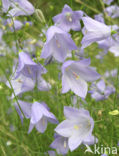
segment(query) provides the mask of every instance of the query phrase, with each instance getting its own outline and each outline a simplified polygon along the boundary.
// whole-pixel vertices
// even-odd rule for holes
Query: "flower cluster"
[[[109,51],[115,55],[116,57],[119,56],[119,29],[118,25],[106,25],[104,19],[103,14],[95,15],[95,19],[88,16],[81,10],[77,11],[73,11],[66,3],[63,8],[61,13],[53,17],[54,25],[47,28],[47,31],[43,29],[43,34],[40,35],[46,35],[46,39],[45,44],[43,41],[29,40],[24,41],[24,45],[19,51],[13,45],[14,52],[18,54],[18,59],[13,67],[12,74],[7,81],[6,84],[12,91],[11,101],[13,99],[17,100],[13,103],[19,115],[22,123],[24,118],[24,117],[30,120],[30,126],[29,124],[28,134],[33,130],[34,126],[39,133],[44,133],[47,127],[48,122],[59,125],[55,129],[54,140],[49,147],[56,150],[58,154],[66,155],[71,150],[71,152],[78,148],[82,144],[86,146],[89,145],[96,144],[99,140],[93,135],[94,121],[90,115],[89,111],[84,108],[77,108],[69,106],[64,106],[64,112],[65,120],[60,123],[58,121],[54,114],[51,112],[49,106],[45,102],[32,98],[32,102],[23,101],[21,98],[25,92],[33,92],[36,88],[37,92],[42,91],[49,91],[52,87],[52,83],[50,84],[43,76],[47,74],[47,70],[39,61],[40,60],[45,61],[45,65],[52,63],[53,61],[57,63],[60,70],[60,81],[62,84],[61,94],[65,94],[69,92],[74,95],[80,99],[85,100],[89,92],[91,97],[97,101],[104,100],[108,98],[116,90],[112,82],[105,80],[109,77],[117,75],[117,69],[112,71],[108,71],[102,76],[97,72],[95,68],[91,66],[91,59],[86,57],[84,53],[86,47],[87,47],[94,43],[98,44],[98,47],[103,50],[95,58],[102,59]],[[2,0],[2,9],[5,14],[7,18],[3,22],[4,26],[8,26],[13,33],[18,30],[22,28],[25,24],[32,25],[32,22],[28,21],[22,22],[16,19],[19,16],[28,16],[34,14],[36,10],[30,2],[26,0]],[[104,10],[110,17],[115,18],[119,16],[119,7],[115,5],[109,6]],[[72,38],[71,31],[76,31],[82,33],[82,39],[80,43],[80,47],[78,47],[76,42]],[[38,60],[34,51],[37,46],[42,48],[39,60]],[[110,5],[113,0],[103,0],[106,5]],[[7,32],[0,30],[0,40],[2,40],[2,35]],[[48,151],[49,155],[55,155],[55,151]],[[30,47],[25,46],[30,43]],[[80,20],[83,24],[83,27],[80,22]],[[76,57],[73,60],[73,55]],[[5,43],[3,45],[5,48]]]

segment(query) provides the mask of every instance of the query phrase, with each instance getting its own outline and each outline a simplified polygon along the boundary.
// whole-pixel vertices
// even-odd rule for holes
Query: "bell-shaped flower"
[[[37,78],[37,88],[41,91],[49,91],[47,90],[51,89],[51,87],[50,83],[46,82],[42,77],[40,73]]]
[[[14,32],[16,30],[18,30],[22,28],[23,27],[23,23],[18,20],[10,19],[11,18],[7,19],[6,24],[7,25],[8,25],[11,31]]]
[[[92,67],[89,67],[90,63],[90,59],[82,59],[84,60],[77,61],[73,61],[69,60],[64,63],[62,67],[62,93],[66,93],[67,92],[71,89],[71,91],[72,91],[77,95],[83,98],[85,98],[87,93],[88,89],[87,81],[90,81],[89,82],[97,80],[100,76]]]
[[[42,133],[46,130],[48,121],[52,123],[57,124],[58,122],[54,115],[52,115],[54,114],[50,112],[46,104],[44,103],[42,103],[34,102],[31,108],[31,111],[30,124],[28,133],[30,133],[35,126],[37,130]]]
[[[10,77],[12,78],[8,81],[7,82],[6,84],[9,88],[13,88],[14,92],[16,96],[21,94],[22,93],[33,90],[33,89],[35,85],[35,81],[33,80],[29,77],[27,77],[22,74],[20,74],[17,78],[13,77]],[[12,98],[14,98],[14,94],[12,94]],[[10,84],[11,82],[11,86]]]
[[[45,43],[41,54],[41,58],[45,58],[45,59],[49,57],[49,56],[53,56],[54,58],[60,62],[62,62],[66,59],[68,51],[76,50],[77,48],[75,44],[70,35],[71,34],[69,34],[61,29],[55,26],[51,26],[48,30],[46,34],[47,38],[46,43]]]
[[[35,10],[32,4],[27,0],[15,0],[11,2],[11,5],[12,9],[8,12],[8,16],[13,16],[11,17],[18,16],[23,16],[32,15],[33,14]]]
[[[55,134],[55,140],[51,143],[50,147],[54,149],[56,149],[57,153],[60,154],[64,155],[68,153],[69,148],[68,143],[68,138],[61,136],[57,134]]]
[[[2,0],[3,13],[4,11],[6,13],[8,10],[8,14],[6,15],[14,17],[15,16],[22,16],[20,15],[24,16],[31,15],[33,14],[35,10],[32,4],[27,0],[11,0],[13,1],[9,0]],[[9,11],[10,6],[11,8]]]
[[[32,107],[32,103],[24,102],[24,101],[18,100],[18,103],[16,102],[14,103],[15,108],[19,116],[23,125],[23,120],[25,115],[25,118],[29,119],[31,115],[31,107]],[[21,110],[22,110],[22,113]],[[20,106],[20,108],[19,107]],[[19,104],[19,105],[18,104]],[[21,108],[21,109],[20,108]]]
[[[118,73],[118,69],[116,68],[110,71],[107,70],[104,75],[104,78],[108,78],[117,77]]]
[[[104,10],[108,15],[109,16],[112,18],[118,18],[119,16],[119,6],[117,5],[112,5],[110,6],[104,9],[106,10]]]
[[[25,115],[25,118],[30,119],[30,124],[28,133],[30,133],[35,126],[37,130],[42,133],[46,130],[47,126],[47,123],[50,122],[57,125],[58,121],[54,115],[49,110],[48,106],[43,102],[42,103],[34,102],[33,104],[28,102],[23,102],[25,101],[18,100],[19,106],[18,105],[16,102],[14,105],[21,119],[21,120],[23,124],[23,119]],[[20,105],[20,109],[19,107]]]
[[[104,18],[102,13],[98,14],[97,14],[94,16],[95,20],[96,20],[102,23],[105,23]]]
[[[91,86],[91,90],[88,92],[91,93],[91,97],[97,101],[103,100],[108,98],[109,96],[115,92],[115,89],[113,85],[108,85],[107,87],[104,81],[104,80],[102,80],[98,81],[96,84],[92,84]]]
[[[65,4],[63,9],[62,12],[54,17],[53,16],[53,20],[55,24],[55,25],[59,27],[65,31],[69,32],[70,30],[71,29],[75,31],[79,31],[81,28],[80,21],[81,17],[82,19],[83,13],[82,11],[72,11],[72,9],[66,4]]]
[[[113,38],[111,37],[107,37],[109,38],[99,41],[97,41],[99,48],[104,50],[108,52],[109,48],[114,44]]]
[[[90,116],[88,111],[84,109],[78,109],[71,107],[67,107],[69,106],[65,107],[64,108],[64,114],[66,118],[66,120],[65,120],[58,125],[55,130],[58,134],[64,137],[68,138],[68,145],[70,150],[72,151],[76,149],[77,147],[83,143],[93,143],[97,142],[95,138],[92,134],[92,133],[94,126],[94,122],[92,118]]]
[[[106,39],[107,38],[110,36],[111,36],[111,27],[108,26],[103,23],[97,21],[89,17],[84,17],[82,18],[84,25],[85,29],[85,33],[81,43],[82,43],[82,47],[84,48],[88,46],[94,42]]]
[[[28,56],[30,55],[24,52],[20,52],[19,55],[19,62],[16,72],[17,77],[19,74],[22,74],[26,76],[27,77],[29,77],[33,79],[36,79],[36,77],[38,73],[43,74],[41,73],[46,73],[46,69],[40,64],[36,64],[31,58],[32,57]]]
[[[2,8],[3,12],[7,13],[5,12],[7,12],[9,8],[11,3],[10,2],[9,0],[2,0]]]

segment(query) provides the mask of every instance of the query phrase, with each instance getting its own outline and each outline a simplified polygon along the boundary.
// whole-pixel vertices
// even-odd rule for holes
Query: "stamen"
[[[67,12],[66,15],[67,20],[70,22],[72,22],[72,20],[71,13]]]
[[[77,130],[79,130],[79,126],[78,125],[74,125],[74,129]]]
[[[30,75],[32,73],[30,68],[28,67],[27,66],[27,70]]]
[[[66,146],[66,141],[64,141],[64,148],[66,148],[67,144]]]
[[[22,83],[22,80],[20,79],[18,79],[17,82]]]
[[[72,72],[74,76],[76,79],[77,80],[78,80],[80,76],[78,75],[74,72]]]
[[[45,125],[45,121],[43,117],[42,121],[43,127]]]
[[[57,47],[60,48],[61,46],[58,40],[56,40]]]
[[[36,43],[36,39],[34,39],[28,43],[32,44],[35,44]]]
[[[13,26],[13,22],[11,22],[8,24],[10,28],[11,27]]]

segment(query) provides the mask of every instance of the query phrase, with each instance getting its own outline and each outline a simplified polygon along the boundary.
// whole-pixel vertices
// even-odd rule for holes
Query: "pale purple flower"
[[[37,88],[41,91],[49,91],[47,90],[51,89],[51,87],[50,83],[46,82],[42,77],[41,74],[38,74],[37,79]]]
[[[105,11],[108,15],[109,16],[112,18],[118,18],[119,16],[119,6],[115,5],[112,5],[110,6],[105,9]]]
[[[114,69],[110,71],[107,70],[104,75],[105,79],[106,78],[116,77],[118,73],[118,69],[114,68],[116,69]]]
[[[85,33],[81,43],[82,43],[82,47],[84,48],[88,46],[94,42],[106,39],[110,36],[111,36],[111,28],[103,23],[97,21],[89,17],[84,17],[82,18],[85,28]]]
[[[58,123],[57,119],[55,117],[49,110],[48,106],[43,102],[42,103],[34,102],[33,104],[28,102],[23,102],[25,101],[18,100],[19,106],[18,105],[16,102],[14,105],[21,119],[21,120],[23,124],[23,119],[24,117],[25,115],[25,118],[30,119],[30,124],[28,133],[30,133],[35,126],[37,130],[42,133],[46,130],[47,126],[47,123],[50,122],[56,124]],[[19,109],[21,108],[21,110]],[[22,110],[22,112],[20,111]],[[23,113],[24,115],[23,117]],[[20,108],[19,107],[20,105]]]
[[[49,156],[56,156],[55,151],[48,151]]]
[[[107,37],[109,38],[99,41],[97,41],[99,48],[103,49],[108,52],[108,51],[111,45],[112,46],[114,43],[114,41],[112,37]]]
[[[16,30],[18,30],[22,28],[23,27],[23,23],[18,20],[14,20],[9,18],[8,20],[7,18],[7,22],[6,20],[8,27],[9,25],[10,30],[13,32]]]
[[[26,76],[27,77],[29,77],[33,79],[36,79],[37,74],[39,73],[41,74],[46,73],[46,69],[40,64],[36,64],[31,58],[29,54],[24,52],[20,52],[19,55],[19,63],[17,68],[16,75],[22,74]]]
[[[101,13],[99,14],[98,14],[94,16],[95,20],[96,20],[102,23],[105,23],[104,18],[102,13]]]
[[[36,85],[37,83],[37,88],[42,91],[48,91],[51,87],[51,85],[44,80],[41,75],[47,72],[47,71],[40,63],[38,64],[35,63],[31,58],[29,54],[24,52],[20,52],[19,55],[19,64],[18,64],[15,76],[16,78],[19,77],[20,74],[24,75],[24,77],[31,79],[32,79],[32,80]]]
[[[27,77],[22,74],[20,74],[16,79],[14,76],[9,79],[11,80],[7,81],[6,85],[7,85],[10,89],[12,84],[12,88],[14,89],[14,92],[16,96],[21,94],[25,92],[33,90],[33,89],[35,85],[34,79],[33,81],[30,77]],[[14,98],[14,94],[12,94],[12,98]],[[9,82],[9,81],[11,82],[11,86]]]
[[[32,15],[33,14],[35,9],[34,8],[32,4],[27,0],[2,0],[3,13],[4,11],[6,13],[8,10],[8,14],[6,15],[11,16],[19,16],[24,15],[22,16],[27,15]],[[11,8],[9,11],[10,6]]]
[[[68,145],[70,150],[72,151],[76,149],[77,147],[83,143],[85,144],[86,143],[90,144],[93,143],[93,144],[95,143],[95,139],[93,135],[92,137],[92,133],[94,126],[94,122],[92,118],[90,116],[88,111],[84,109],[78,109],[71,107],[67,107],[69,106],[65,107],[64,108],[64,114],[66,118],[66,120],[65,120],[58,125],[55,130],[58,134],[64,137],[68,138]]]
[[[106,54],[107,54],[107,50],[102,50],[104,51],[101,51],[97,54],[99,55],[94,56],[98,59],[100,59],[101,63],[103,62],[103,59]]]
[[[8,10],[10,6],[10,0],[2,0],[2,7],[4,13],[5,11],[5,14]]]
[[[30,124],[28,133],[30,133],[35,126],[36,128],[38,131],[38,132],[42,133],[46,130],[48,121],[52,123],[57,124],[58,122],[54,115],[52,115],[54,114],[50,112],[46,104],[44,103],[42,103],[34,102],[31,108]]]
[[[47,39],[42,51],[41,56],[41,58],[45,58],[45,59],[49,57],[49,56],[53,56],[54,58],[60,62],[62,62],[66,59],[68,51],[76,50],[77,48],[74,42],[71,38],[70,34],[69,34],[61,29],[55,26],[51,26],[48,30],[46,35],[47,37]]]
[[[115,0],[103,0],[104,3],[108,5],[109,5]]]
[[[54,149],[56,149],[57,153],[60,154],[64,155],[68,153],[69,148],[68,143],[68,138],[61,136],[57,134],[55,134],[55,140],[51,143],[50,147]]]
[[[81,28],[80,21],[81,17],[82,19],[83,13],[82,11],[72,11],[72,9],[66,4],[65,4],[63,9],[62,12],[54,17],[53,16],[53,20],[55,24],[55,25],[59,27],[65,31],[69,32],[71,29],[75,31],[79,31]]]
[[[90,63],[90,59],[84,59],[80,61],[75,61],[69,60],[64,63],[62,67],[62,93],[66,93],[67,92],[71,89],[71,91],[72,91],[77,95],[83,98],[85,98],[87,93],[88,89],[87,81],[90,81],[89,82],[97,80],[100,76],[92,67],[89,67]]]
[[[10,6],[13,8],[8,12],[8,16],[14,16],[12,17],[17,16],[23,16],[32,15],[33,14],[35,9],[34,8],[32,4],[27,0],[12,0],[14,1],[10,1]]]
[[[110,25],[112,26],[108,26],[111,28],[112,36],[110,36],[107,38],[103,40],[99,41],[97,41],[99,48],[103,49],[106,53],[106,50],[108,53],[109,48],[114,45],[115,45],[116,41],[118,41],[118,36],[116,32],[117,30],[118,32],[119,27],[116,25]]]
[[[116,77],[118,73],[118,69],[114,69],[110,71],[110,75],[113,77]]]
[[[15,108],[20,118],[23,125],[23,120],[25,115],[25,118],[29,119],[31,115],[31,107],[32,107],[32,104],[31,103],[25,102],[24,101],[18,100],[18,103],[16,102],[14,103]],[[19,106],[21,107],[19,108]],[[22,112],[21,112],[22,109]],[[19,104],[19,105],[18,105]],[[21,108],[21,109],[20,109]],[[23,115],[24,115],[24,116]]]
[[[109,96],[110,95],[114,93],[115,91],[115,87],[114,89],[113,85],[108,86],[110,85],[106,86],[106,85],[104,81],[105,80],[101,80],[99,81],[95,84],[92,84],[91,89],[91,91],[88,91],[91,93],[91,97],[97,101],[103,100],[108,98]]]
[[[79,48],[75,51],[75,55],[80,59],[83,59],[85,55],[84,50],[82,47],[77,47]]]

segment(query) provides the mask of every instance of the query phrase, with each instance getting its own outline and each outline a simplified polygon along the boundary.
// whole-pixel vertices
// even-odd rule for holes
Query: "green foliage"
[[[19,116],[13,106],[13,101],[10,100],[11,91],[7,88],[5,84],[1,82],[0,85],[0,156],[45,156],[44,152],[51,150],[49,146],[53,140],[54,128],[57,126],[49,124],[47,129],[44,134],[39,134],[35,129],[29,134],[27,134],[29,123],[25,118],[22,126]],[[86,97],[87,104],[84,104],[82,101],[78,100],[77,106],[80,107],[79,103],[82,103],[86,109],[88,109],[92,116],[95,121],[95,127],[93,133],[99,140],[98,144],[107,146],[112,147],[117,147],[117,143],[119,140],[119,116],[112,116],[108,113],[116,109],[119,110],[119,101],[117,97],[119,89],[118,90],[119,82],[117,77],[113,79],[114,84],[117,89],[116,94],[112,95],[106,100],[98,102],[91,100],[90,95]],[[71,92],[66,93],[68,94],[61,94],[61,80],[58,79],[59,70],[56,68],[58,67],[57,63],[53,63],[55,64],[50,64],[46,67],[48,71],[44,78],[52,85],[52,89],[47,92],[41,92],[36,89],[33,92],[25,93],[22,98],[26,101],[30,101],[24,97],[32,95],[32,100],[43,101],[47,103],[53,113],[55,114],[59,121],[64,120],[63,111],[63,106],[72,106],[71,96],[75,95]],[[83,0],[85,1],[77,0],[65,0],[61,1],[51,0],[30,0],[36,8],[41,10],[43,15],[46,20],[46,24],[49,26],[53,24],[52,17],[59,13],[62,9],[65,3],[71,6],[73,10],[82,10],[92,17],[96,14],[102,12],[103,8],[99,0]],[[22,42],[30,37],[31,39],[41,40],[45,41],[45,36],[40,36],[38,35],[45,26],[45,24],[41,22],[33,15],[29,17],[17,17],[22,20],[24,19],[33,21],[33,26],[26,26],[20,30],[14,33],[9,31],[5,34],[3,38],[10,47],[13,41],[15,40],[17,49],[23,48]],[[110,70],[115,68],[119,68],[119,58],[115,58],[112,53],[108,53],[104,58],[103,64],[98,59],[94,59],[100,50],[95,43],[90,46],[90,47],[85,50],[86,56],[91,58],[91,65],[97,67],[97,70],[102,76],[106,70]],[[5,76],[2,69],[3,67],[5,71],[8,78],[12,73],[13,59],[18,57],[14,52],[8,54],[6,48],[6,57],[0,56],[0,77]],[[67,154],[67,156],[91,156],[92,154],[88,153],[84,154],[86,147],[82,146],[72,153]],[[79,32],[72,32],[73,39],[74,39],[78,46],[79,45],[82,37]],[[42,48],[37,48],[36,51],[37,57],[39,57]],[[11,125],[15,126],[15,131],[11,132]],[[43,63],[42,59],[38,59],[37,62]],[[108,18],[105,19],[108,24],[110,22]],[[7,145],[8,141],[10,141],[11,145]],[[12,113],[9,113],[11,107],[12,109]],[[118,19],[116,23],[119,23]],[[6,72],[8,68],[9,72]],[[91,148],[93,149],[93,145]]]

